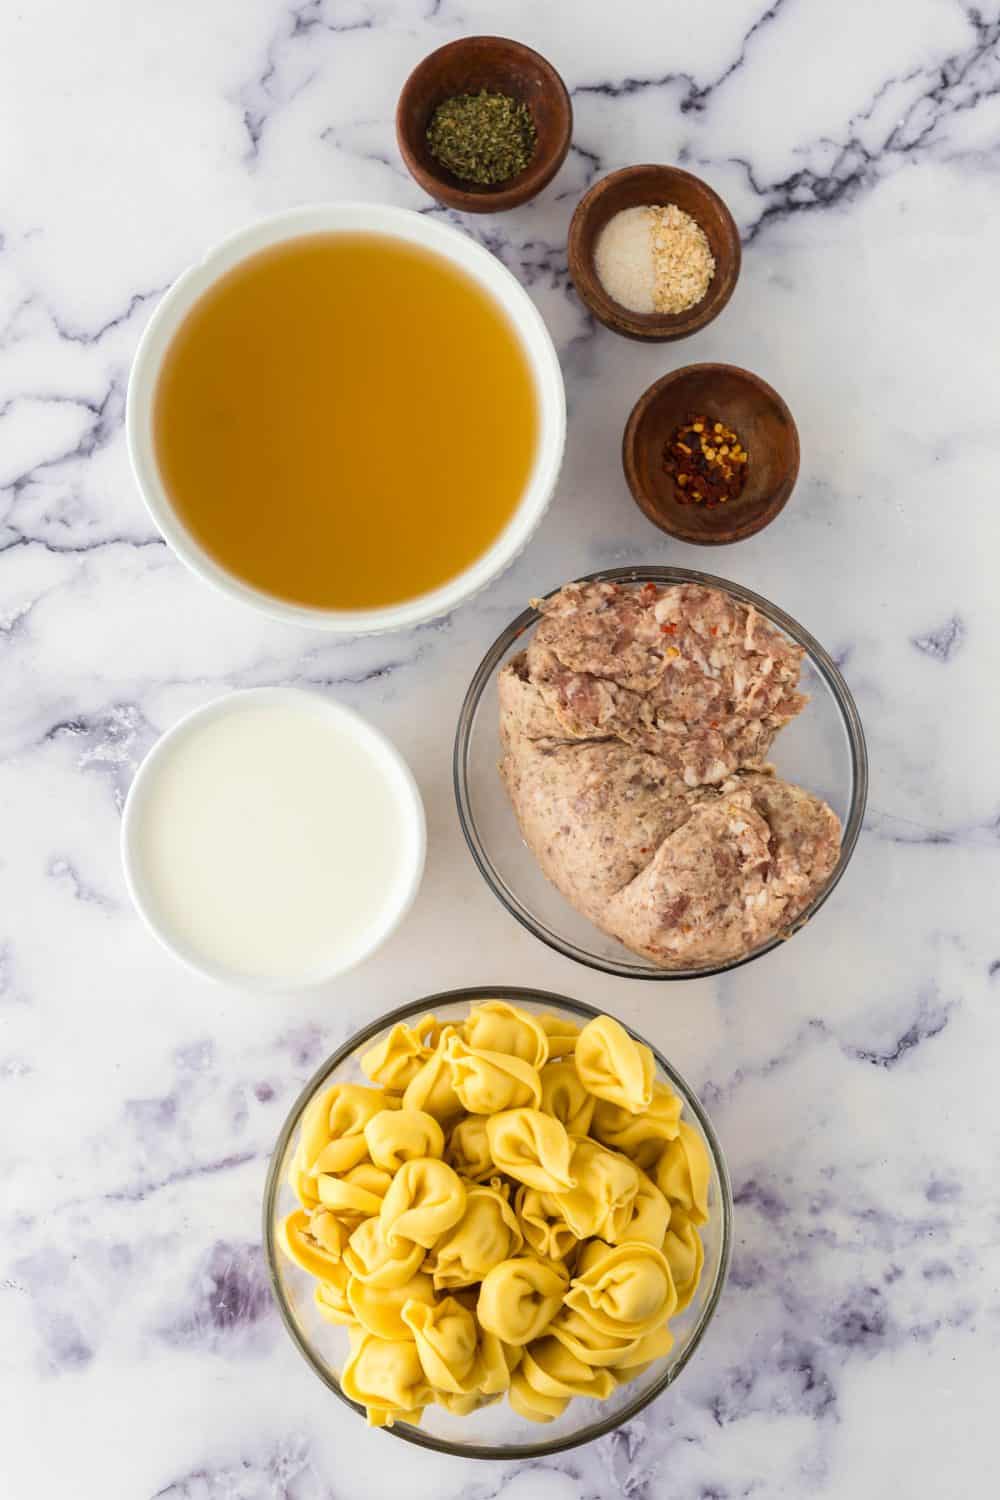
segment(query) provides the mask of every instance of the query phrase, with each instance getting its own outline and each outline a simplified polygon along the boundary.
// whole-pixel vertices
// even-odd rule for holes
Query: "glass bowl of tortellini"
[[[366,1028],[325,1063],[299,1097],[278,1139],[265,1190],[264,1237],[273,1290],[288,1331],[317,1374],[371,1423],[419,1445],[459,1455],[501,1458],[543,1455],[597,1438],[633,1416],[676,1379],[698,1345],[720,1298],[730,1255],[732,1204],[727,1170],[711,1124],[684,1081],[659,1054],[608,1015],[554,994],[504,987],[454,991],[408,1005]]]

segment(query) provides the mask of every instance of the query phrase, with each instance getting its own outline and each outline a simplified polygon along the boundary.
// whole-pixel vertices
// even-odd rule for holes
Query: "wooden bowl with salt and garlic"
[[[581,199],[572,218],[568,240],[568,268],[579,296],[597,319],[612,331],[637,340],[664,342],[687,337],[713,320],[727,304],[738,279],[741,261],[740,237],[735,223],[723,200],[702,180],[681,169],[663,165],[650,164],[627,167],[598,181]],[[710,266],[705,293],[682,311],[640,311],[613,298],[598,272],[601,236],[618,215],[644,208],[660,209],[672,207],[703,232],[701,260]],[[692,281],[701,267],[675,264],[668,269],[679,290]],[[622,236],[619,254],[624,257],[630,251],[626,236]],[[628,285],[628,264],[621,266],[621,285]]]

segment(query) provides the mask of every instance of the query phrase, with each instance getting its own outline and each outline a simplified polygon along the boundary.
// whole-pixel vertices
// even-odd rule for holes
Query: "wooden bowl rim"
[[[730,209],[719,193],[701,178],[683,168],[663,163],[640,163],[621,168],[602,177],[584,192],[574,211],[569,228],[567,244],[569,274],[581,299],[601,324],[626,337],[653,342],[666,342],[687,337],[713,321],[728,304],[740,276],[742,257],[740,233]],[[585,250],[585,236],[595,207],[613,186],[651,174],[666,184],[682,182],[716,208],[724,229],[725,262],[717,265],[715,277],[704,297],[685,313],[633,313],[606,294],[597,274],[591,247]]]
[[[797,425],[789,407],[778,391],[759,375],[742,367],[720,362],[698,362],[683,366],[658,378],[637,399],[626,422],[622,442],[622,462],[627,484],[634,500],[646,516],[658,529],[675,539],[694,545],[717,546],[730,545],[759,533],[782,512],[795,487],[800,469],[801,449]],[[641,485],[636,457],[636,438],[641,421],[662,391],[695,374],[715,376],[721,374],[739,379],[767,403],[773,405],[786,423],[791,437],[791,455],[784,474],[771,493],[742,525],[733,526],[728,535],[717,537],[690,531],[668,519]]]
[[[453,39],[424,56],[407,76],[399,95],[396,111],[397,143],[405,165],[413,178],[427,193],[445,205],[465,212],[486,213],[501,212],[522,205],[543,190],[556,174],[567,156],[572,137],[573,119],[572,103],[566,84],[553,64],[539,52],[516,39],[492,34],[477,35]],[[555,102],[562,119],[558,140],[548,152],[536,157],[505,186],[474,188],[460,185],[459,180],[445,170],[432,171],[416,156],[409,132],[404,125],[404,114],[434,62],[446,54],[463,51],[472,44],[502,45],[536,73]]]

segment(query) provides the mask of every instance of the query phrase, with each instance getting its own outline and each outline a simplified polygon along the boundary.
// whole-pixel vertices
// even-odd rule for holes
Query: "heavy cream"
[[[405,766],[389,743],[352,713],[316,695],[288,688],[236,693],[191,716],[157,745],[138,775],[126,808],[124,836],[126,872],[137,904],[157,935],[180,957],[217,977],[287,985],[312,983],[341,971],[364,957],[395,924],[414,894],[423,863],[424,827],[419,795]]]

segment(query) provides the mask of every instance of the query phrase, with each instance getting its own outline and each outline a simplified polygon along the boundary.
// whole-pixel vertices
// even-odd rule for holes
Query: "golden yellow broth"
[[[391,605],[439,587],[484,553],[507,525],[525,488],[539,437],[534,377],[520,340],[499,305],[467,275],[436,254],[387,236],[338,232],[298,238],[254,256],[230,272],[195,304],[170,345],[158,382],[154,413],[155,455],[173,508],[206,552],[227,572],[269,595],[304,606],[350,610]]]

